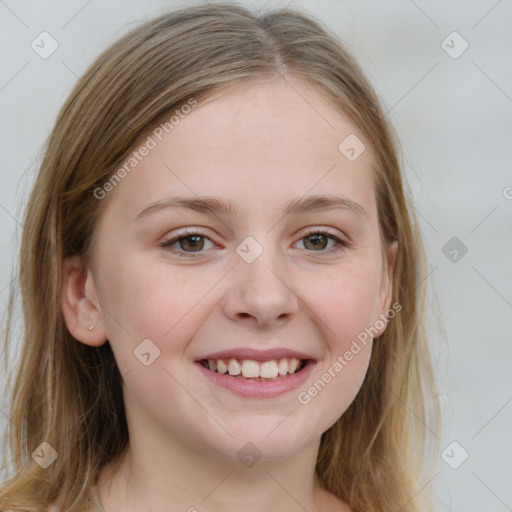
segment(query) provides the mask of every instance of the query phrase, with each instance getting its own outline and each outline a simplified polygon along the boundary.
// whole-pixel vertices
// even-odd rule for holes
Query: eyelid
[[[159,246],[164,249],[174,254],[178,254],[179,256],[192,257],[195,255],[203,254],[206,251],[192,252],[188,252],[175,249],[171,246],[177,242],[182,239],[193,236],[197,236],[211,241],[216,246],[216,242],[201,229],[191,228],[186,228],[185,231],[177,233],[168,239],[160,243]]]
[[[164,249],[175,254],[186,257],[190,257],[194,258],[208,251],[188,252],[172,248],[173,245],[180,240],[192,236],[198,236],[210,240],[213,244],[217,243],[201,229],[191,228],[186,228],[184,232],[180,232],[159,244]],[[351,247],[351,243],[336,234],[332,232],[330,228],[322,227],[314,227],[309,229],[298,238],[297,242],[316,234],[320,234],[325,235],[336,243],[336,245],[327,250],[313,251],[307,251],[313,254],[317,252],[320,254],[330,254]]]
[[[336,242],[336,246],[324,251],[308,251],[312,253],[319,252],[320,254],[324,253],[326,254],[334,252],[338,250],[345,249],[353,246],[347,239],[346,241],[346,237],[339,236],[338,234],[334,233],[328,228],[320,228],[316,227],[314,228],[309,228],[307,232],[300,237],[299,240],[300,241],[304,238],[318,234],[327,235],[327,237]]]
[[[302,238],[309,235],[320,234],[326,234],[336,238],[341,242],[349,244],[348,243],[348,241],[342,239],[340,235],[329,228],[325,227],[314,227],[312,228],[308,228],[308,231],[304,234],[303,234],[301,238]]]

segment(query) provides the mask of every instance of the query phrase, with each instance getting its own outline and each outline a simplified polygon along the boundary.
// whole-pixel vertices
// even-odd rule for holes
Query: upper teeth
[[[208,365],[210,370],[223,374],[228,373],[233,376],[241,375],[246,378],[275,378],[279,375],[283,376],[287,374],[294,374],[300,365],[300,359],[295,358],[291,358],[276,360],[270,360],[261,363],[253,360],[243,360],[239,361],[231,357],[227,363],[221,359],[214,360],[208,359]]]

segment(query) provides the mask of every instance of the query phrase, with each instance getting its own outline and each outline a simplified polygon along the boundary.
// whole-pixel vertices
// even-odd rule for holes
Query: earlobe
[[[388,249],[386,260],[385,273],[385,286],[384,313],[390,309],[393,293],[393,279],[396,262],[398,254],[398,241],[394,240],[390,245]]]
[[[390,309],[393,295],[393,279],[396,262],[398,254],[398,241],[395,240],[389,245],[384,264],[380,290],[379,293],[380,311],[380,315],[388,316],[387,314]],[[386,324],[378,335],[379,337],[386,330],[387,320]]]
[[[76,255],[65,259],[63,266],[63,274],[61,307],[66,325],[72,336],[79,341],[90,346],[101,346],[107,339],[103,326],[93,278],[89,271],[84,275],[80,263],[80,256]]]

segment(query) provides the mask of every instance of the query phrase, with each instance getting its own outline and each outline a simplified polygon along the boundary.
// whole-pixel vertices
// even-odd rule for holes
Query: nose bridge
[[[283,275],[279,276],[279,273],[284,274],[284,267],[281,263],[281,255],[279,249],[272,246],[272,236],[267,236],[262,243],[261,243],[251,236],[243,240],[238,246],[236,250],[239,257],[235,264],[237,276],[242,286],[257,289],[261,287],[270,292],[276,289],[286,288],[283,283],[285,276]],[[263,236],[261,234],[258,239],[262,240]]]
[[[271,245],[271,236],[260,235],[260,240],[264,238],[263,244],[252,237],[247,237],[236,248],[237,255],[232,279],[233,284],[229,290],[229,297],[226,302],[228,314],[232,317],[249,315],[256,318],[259,323],[271,322],[275,319],[298,311],[298,301],[287,278],[286,264],[283,264],[283,257],[278,248]]]

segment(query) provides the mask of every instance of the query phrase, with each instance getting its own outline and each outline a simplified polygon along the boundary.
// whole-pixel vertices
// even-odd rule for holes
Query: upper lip
[[[216,360],[217,359],[228,359],[233,358],[239,360],[252,360],[261,362],[273,360],[277,360],[287,358],[293,358],[309,360],[315,360],[311,355],[291,349],[277,348],[264,350],[254,349],[246,347],[237,348],[224,350],[211,353],[197,359],[197,361],[208,359]]]

